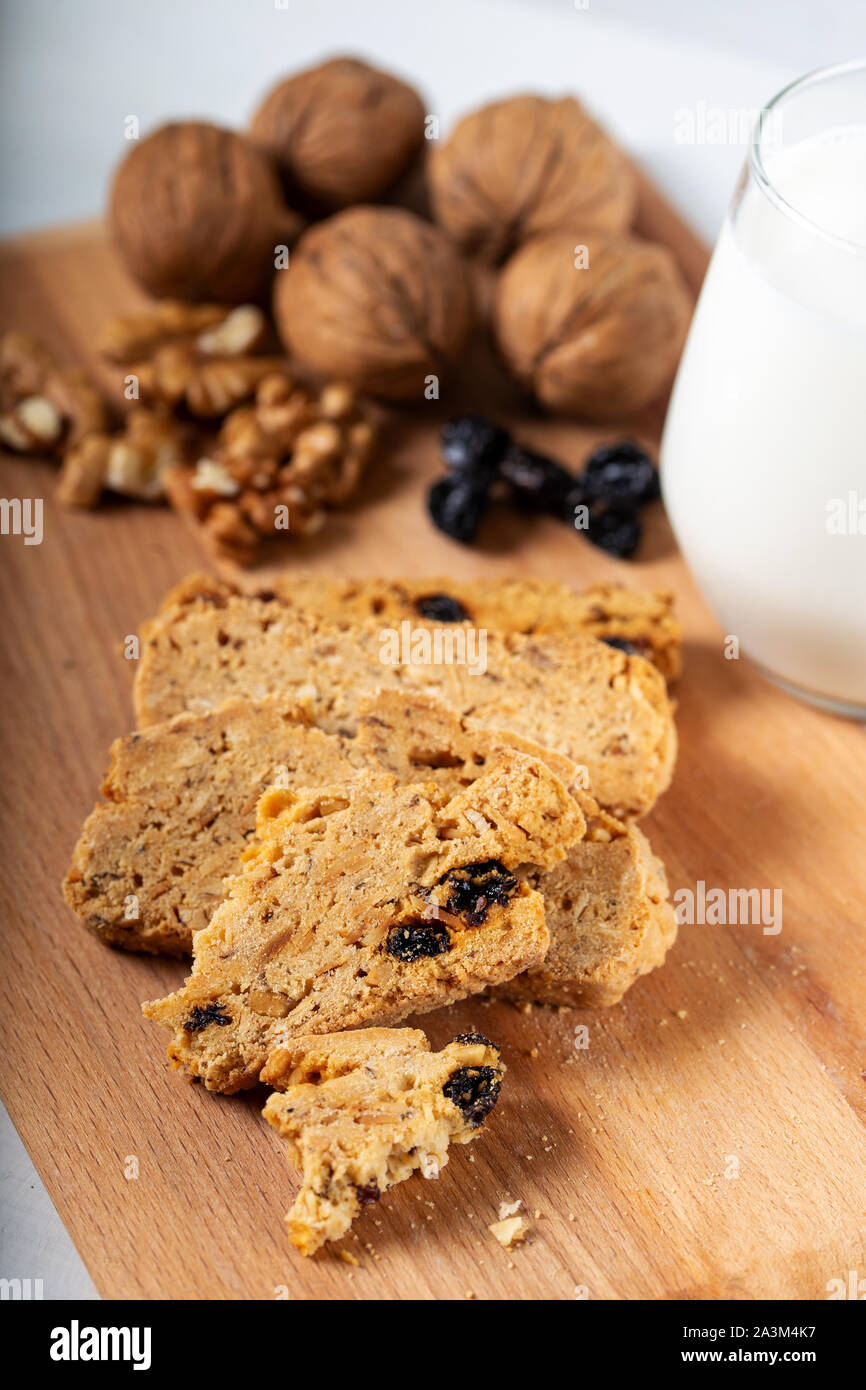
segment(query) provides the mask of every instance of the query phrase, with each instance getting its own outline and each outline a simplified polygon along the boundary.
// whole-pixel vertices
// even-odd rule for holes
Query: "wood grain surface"
[[[866,742],[863,729],[802,707],[761,680],[746,660],[724,660],[722,637],[678,554],[659,505],[637,561],[618,564],[552,521],[494,523],[478,549],[462,550],[431,530],[420,501],[436,468],[436,426],[451,402],[396,418],[387,456],[361,501],[314,540],[285,547],[279,562],[332,574],[534,574],[580,584],[608,578],[675,589],[686,632],[686,673],[678,689],[681,753],[673,787],[644,824],[673,885],[781,889],[783,930],[767,936],[759,925],[685,926],[665,968],[644,979],[613,1010],[582,1014],[469,1002],[420,1020],[437,1045],[473,1025],[501,1042],[509,1071],[501,1103],[478,1143],[456,1150],[438,1182],[413,1179],[361,1216],[346,1243],[359,1268],[327,1251],[305,1262],[289,1248],[281,1219],[296,1189],[279,1140],[260,1117],[264,1092],[225,1100],[182,1082],[164,1063],[164,1035],[140,1017],[139,1003],[177,986],[184,966],[110,952],[84,932],[62,902],[58,887],[83,818],[95,801],[111,739],[130,728],[132,668],[119,651],[172,583],[203,562],[195,536],[167,510],[116,504],[93,514],[66,514],[53,506],[51,466],[3,459],[2,495],[45,498],[44,542],[31,548],[14,536],[0,536],[5,653],[0,788],[3,804],[3,1099],[101,1293],[109,1298],[482,1299],[826,1297],[826,1281],[866,1269],[866,1089],[864,1085],[863,837],[866,826]],[[65,361],[84,361],[109,385],[92,345],[104,318],[138,300],[95,225],[10,242],[0,254],[5,323],[40,334]],[[705,269],[705,251],[645,184],[641,228],[673,245],[694,287]],[[554,448],[575,466],[600,433],[527,416],[518,422],[524,439]],[[511,1253],[500,1248],[486,1229],[503,1199],[521,1199],[533,1230],[529,1243]],[[515,405],[500,383],[499,405]],[[655,433],[658,411],[641,428]]]

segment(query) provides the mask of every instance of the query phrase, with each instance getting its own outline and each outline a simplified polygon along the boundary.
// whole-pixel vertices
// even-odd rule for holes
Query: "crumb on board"
[[[500,1221],[504,1220],[517,1214],[521,1205],[521,1198],[511,1202],[503,1200],[499,1203],[498,1212],[498,1216]]]
[[[360,1262],[352,1253],[347,1250],[342,1250],[339,1252],[341,1260],[348,1264],[356,1267],[360,1267]]]
[[[487,1228],[502,1247],[510,1249],[524,1241],[529,1231],[529,1227],[521,1216],[517,1215],[493,1223]]]

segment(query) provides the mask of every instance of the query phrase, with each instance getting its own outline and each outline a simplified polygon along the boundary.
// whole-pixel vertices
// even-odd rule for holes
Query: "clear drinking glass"
[[[672,396],[661,451],[661,479],[667,510],[684,554],[723,628],[768,677],[807,700],[839,713],[866,719],[866,61],[815,72],[784,89],[764,110],[703,286]]]

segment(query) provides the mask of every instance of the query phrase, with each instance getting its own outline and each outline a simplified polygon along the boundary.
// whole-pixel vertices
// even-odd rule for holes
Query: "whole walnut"
[[[152,295],[190,300],[207,299],[231,303],[260,299],[265,294],[274,272],[276,246],[292,244],[300,229],[300,219],[286,207],[275,169],[265,154],[238,134],[201,121],[167,124],[134,145],[115,173],[110,200],[110,220],[113,234],[130,274]]]
[[[578,255],[572,234],[559,234],[531,241],[513,256],[501,273],[495,292],[494,325],[499,348],[513,373],[549,410],[594,420],[608,420],[637,411],[660,395],[672,378],[685,337],[693,302],[670,252],[662,246],[619,237],[589,237]]]
[[[390,75],[353,58],[337,58],[285,80],[271,90],[251,122],[251,137],[274,158],[290,198],[325,211],[378,199],[402,177],[423,142],[425,114],[420,98],[412,88]]]
[[[627,159],[574,98],[548,99],[537,96],[519,96],[488,105],[464,117],[441,146],[432,148],[428,162],[428,177],[434,216],[462,247],[492,261],[499,261],[531,237],[563,229],[582,236],[591,232],[622,233],[630,226],[636,207],[636,181]]]
[[[427,376],[443,377],[460,356],[473,324],[472,295],[465,267],[443,232],[403,209],[361,206],[343,211],[309,229],[301,239],[287,269],[276,276],[273,311],[279,332],[289,352],[314,372],[348,383],[364,393],[387,399],[423,399]]]

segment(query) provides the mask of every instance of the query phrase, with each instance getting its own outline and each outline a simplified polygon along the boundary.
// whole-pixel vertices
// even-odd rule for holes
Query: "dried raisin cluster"
[[[473,542],[490,501],[500,498],[524,513],[551,515],[584,532],[592,543],[617,557],[626,558],[635,552],[641,536],[640,508],[659,496],[658,475],[652,460],[645,450],[629,439],[596,449],[586,461],[582,472],[575,474],[547,455],[528,449],[510,437],[509,433],[480,415],[466,415],[443,426],[440,450],[449,471],[431,486],[427,505],[434,524],[448,536],[463,543]]]
[[[471,1127],[477,1128],[496,1105],[501,1089],[501,1073],[488,1066],[462,1068],[455,1071],[443,1087],[444,1095],[455,1104]]]
[[[470,927],[477,927],[483,924],[492,905],[506,906],[517,886],[517,880],[498,859],[469,864],[449,872],[444,881],[450,890],[445,904],[449,910],[459,917]]]
[[[185,1031],[191,1033],[199,1032],[212,1025],[227,1026],[232,1023],[232,1017],[225,1011],[225,1007],[220,1001],[212,1001],[203,1006],[194,1006],[183,1025]]]
[[[446,926],[440,921],[433,919],[419,919],[396,924],[389,929],[385,944],[388,954],[405,963],[410,963],[425,957],[434,957],[448,952],[451,947],[450,935]]]

